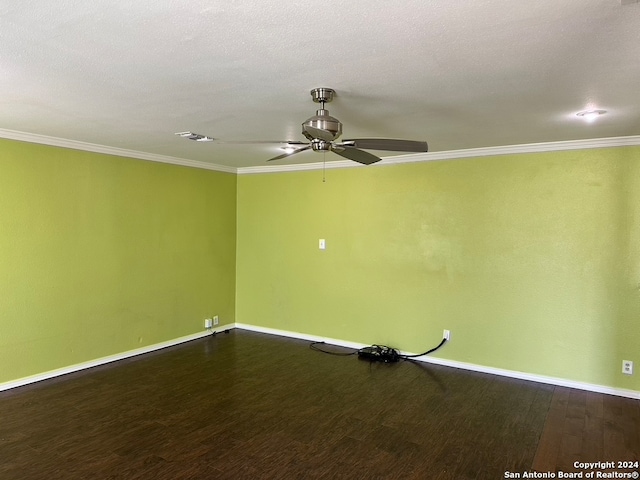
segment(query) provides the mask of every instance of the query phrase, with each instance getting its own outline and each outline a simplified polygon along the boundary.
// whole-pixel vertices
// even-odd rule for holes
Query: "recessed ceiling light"
[[[189,131],[184,131],[186,132],[179,132],[174,134],[177,135],[181,137],[200,142],[210,142],[214,141],[214,138],[199,134],[193,133]]]
[[[586,110],[576,113],[576,116],[583,118],[588,122],[592,122],[598,117],[607,113],[606,110],[597,109],[593,109],[591,110]]]

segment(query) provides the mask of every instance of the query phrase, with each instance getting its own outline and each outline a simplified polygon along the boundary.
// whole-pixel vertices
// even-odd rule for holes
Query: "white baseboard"
[[[536,382],[635,399],[640,399],[640,391],[624,389],[528,373],[496,368],[439,358],[432,356],[422,356],[414,358],[418,361],[477,372]],[[0,391],[7,390],[89,368],[147,353],[201,338],[211,335],[212,331],[204,331],[148,346],[42,373],[0,384]],[[241,323],[233,323],[216,328],[214,332],[220,332],[234,328],[313,342],[323,342],[333,345],[354,349],[359,349],[370,345],[325,337]],[[412,352],[400,352],[405,355],[412,355]]]
[[[477,372],[501,376],[576,389],[635,399],[640,399],[640,391],[623,389],[547,376],[515,371],[444,359],[432,356],[420,356],[413,359],[418,361]],[[355,349],[359,349],[370,345],[351,342],[330,338],[245,324],[236,322],[235,327],[241,329],[257,332],[316,342],[323,342],[333,345]],[[400,352],[404,355],[413,355],[413,352]]]
[[[4,383],[0,383],[0,391],[8,390],[14,388],[34,383],[86,369],[140,355],[194,340],[210,335],[212,331],[204,331],[163,342],[116,354],[65,367],[10,381]],[[233,328],[233,325],[225,325],[214,330],[219,332]]]
[[[422,362],[463,369],[477,372],[490,374],[547,384],[588,391],[625,397],[635,399],[640,399],[640,392],[632,390],[616,388],[602,385],[581,382],[554,377],[546,376],[490,367],[428,356],[421,356],[414,359]]]
[[[334,339],[332,338],[306,334],[298,332],[294,332],[247,324],[241,323],[236,323],[235,327],[239,329],[285,337],[314,342],[323,342],[334,345],[348,348],[357,349],[363,348],[368,345],[357,343]]]

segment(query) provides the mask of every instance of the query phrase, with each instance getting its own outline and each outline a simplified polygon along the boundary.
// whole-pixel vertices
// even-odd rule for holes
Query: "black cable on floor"
[[[423,353],[414,355],[403,355],[400,357],[406,359],[418,357],[426,355],[435,351],[441,347],[447,342],[447,338],[443,338],[439,345]]]
[[[312,342],[309,347],[313,350],[332,355],[339,356],[349,356],[357,354],[357,351],[349,352],[350,353],[342,352],[334,352],[322,349],[317,347],[317,345],[321,344],[326,345],[326,343],[322,341],[318,341],[316,342]]]

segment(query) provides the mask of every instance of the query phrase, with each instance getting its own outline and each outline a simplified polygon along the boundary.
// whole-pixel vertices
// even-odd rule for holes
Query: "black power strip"
[[[377,345],[372,345],[358,350],[358,358],[370,361],[378,361],[386,363],[391,363],[398,362],[402,358],[398,351],[390,347]]]

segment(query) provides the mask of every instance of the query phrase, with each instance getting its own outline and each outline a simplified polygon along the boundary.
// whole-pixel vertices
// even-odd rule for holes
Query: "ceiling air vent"
[[[174,134],[177,135],[181,137],[200,142],[210,142],[214,141],[214,138],[199,134],[188,131],[184,131],[186,132],[179,132]]]

